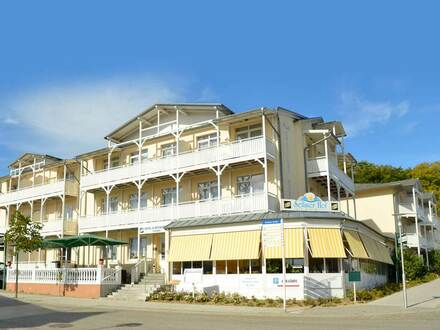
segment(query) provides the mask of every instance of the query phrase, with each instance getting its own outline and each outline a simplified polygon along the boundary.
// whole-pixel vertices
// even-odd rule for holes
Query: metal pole
[[[403,248],[402,235],[402,225],[400,219],[399,220],[398,225],[399,229],[400,247],[401,257],[402,277],[403,290],[404,304],[404,305],[405,310],[408,306],[407,305],[407,299],[406,284],[406,280],[404,264]]]
[[[284,221],[285,220],[281,219],[281,229],[282,233],[281,236],[282,240],[281,244],[282,254],[282,261],[283,281],[283,308],[286,313],[287,306],[286,305],[286,303],[287,294],[286,293],[286,272],[285,253],[285,248],[284,229]]]

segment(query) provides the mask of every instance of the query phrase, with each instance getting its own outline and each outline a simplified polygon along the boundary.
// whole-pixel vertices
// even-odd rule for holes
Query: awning
[[[307,230],[308,234],[312,257],[317,258],[346,258],[346,254],[344,249],[341,232],[339,228],[310,228]]]
[[[304,232],[303,228],[288,228],[284,230],[285,248],[285,258],[304,258]],[[269,259],[282,258],[282,251],[280,247],[264,247],[264,258]]]
[[[369,256],[370,259],[381,262],[389,264],[393,264],[388,248],[384,245],[377,241],[361,233],[360,232],[360,236]]]
[[[170,262],[179,261],[196,261],[209,260],[211,250],[212,238],[213,234],[203,234],[199,235],[195,235],[181,236],[171,237],[170,243],[169,258],[168,258]]]
[[[210,260],[229,260],[252,259],[258,259],[260,254],[260,243],[261,231],[241,231],[239,232],[233,232],[213,234],[212,248]]]
[[[358,232],[350,230],[344,230],[344,234],[348,244],[351,253],[354,258],[359,258],[368,259],[368,255],[366,250],[363,244]]]

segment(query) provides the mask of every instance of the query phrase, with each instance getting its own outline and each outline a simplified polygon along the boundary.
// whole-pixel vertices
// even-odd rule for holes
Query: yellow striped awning
[[[284,230],[285,250],[285,258],[304,258],[304,232],[303,228],[288,228]],[[264,258],[269,259],[278,258],[282,258],[282,252],[281,247],[264,247]]]
[[[310,228],[307,230],[308,234],[312,257],[317,258],[346,258],[346,254],[344,248],[340,229],[336,228]]]
[[[241,231],[239,232],[217,233],[213,235],[211,256],[210,260],[228,260],[251,259],[258,259],[260,254],[260,243],[261,231]]]
[[[370,259],[381,262],[389,264],[393,264],[388,248],[383,244],[371,238],[364,234],[360,233],[360,236],[369,256]]]
[[[211,249],[213,234],[202,234],[200,235],[195,235],[181,236],[171,237],[170,243],[170,247],[168,259],[170,262],[179,261],[196,261],[209,260]]]
[[[368,259],[368,255],[366,250],[363,244],[358,232],[350,230],[345,230],[344,233],[346,239],[353,257],[355,258],[359,258]]]

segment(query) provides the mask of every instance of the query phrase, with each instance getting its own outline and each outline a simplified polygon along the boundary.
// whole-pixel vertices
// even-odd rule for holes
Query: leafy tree
[[[425,191],[431,191],[435,194],[438,201],[440,200],[440,161],[429,163],[426,162],[419,164],[409,171],[412,178],[418,178],[421,182]],[[437,206],[440,207],[440,205]]]
[[[423,277],[426,273],[426,269],[422,260],[414,251],[410,249],[406,249],[403,253],[404,256],[405,270],[406,279],[410,281],[418,279]]]
[[[362,161],[357,164],[355,172],[355,183],[384,183],[403,180],[411,178],[409,169],[404,169],[401,167],[396,167],[388,165],[377,165],[366,161]]]
[[[39,223],[32,222],[31,218],[24,215],[17,211],[14,215],[10,226],[5,235],[5,239],[10,245],[14,247],[14,251],[16,260],[15,297],[17,297],[18,293],[18,264],[19,256],[20,252],[31,252],[41,247],[43,242],[43,238],[40,234],[41,228],[42,230],[42,225]]]
[[[432,271],[440,275],[440,250],[433,250],[429,255],[429,257],[430,267]]]

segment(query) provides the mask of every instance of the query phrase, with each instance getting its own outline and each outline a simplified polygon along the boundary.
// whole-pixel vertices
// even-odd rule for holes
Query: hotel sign
[[[267,219],[262,221],[262,239],[263,247],[278,247],[282,246],[283,236],[283,221],[280,219]]]
[[[305,194],[297,199],[281,199],[281,210],[298,211],[332,211],[332,203],[327,201],[323,201],[321,198],[310,192]]]

